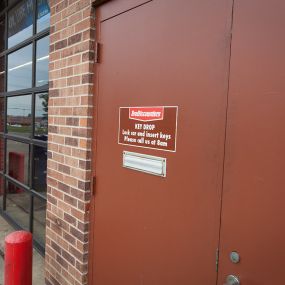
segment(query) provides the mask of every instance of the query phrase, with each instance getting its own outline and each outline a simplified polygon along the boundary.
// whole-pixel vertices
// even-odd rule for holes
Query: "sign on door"
[[[176,151],[177,121],[178,111],[178,107],[166,106],[157,106],[153,107],[120,107],[119,112],[119,121],[118,144],[129,145],[138,147],[155,149],[174,152]]]

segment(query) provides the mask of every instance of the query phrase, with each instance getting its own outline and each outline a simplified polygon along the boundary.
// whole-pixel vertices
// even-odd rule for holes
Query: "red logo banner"
[[[148,121],[152,121],[163,120],[164,114],[164,107],[133,107],[129,108],[129,119],[131,119],[139,121],[144,121],[144,122]]]

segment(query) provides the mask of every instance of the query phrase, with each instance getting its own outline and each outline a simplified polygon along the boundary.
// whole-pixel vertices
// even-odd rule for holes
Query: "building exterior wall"
[[[90,197],[91,173],[91,142],[93,106],[93,82],[95,22],[94,12],[90,0],[50,0],[51,13],[50,44],[49,84],[50,88],[49,111],[48,175],[47,181],[48,187],[47,210],[46,245],[46,284],[50,285],[79,284],[87,284],[89,219],[88,212]]]

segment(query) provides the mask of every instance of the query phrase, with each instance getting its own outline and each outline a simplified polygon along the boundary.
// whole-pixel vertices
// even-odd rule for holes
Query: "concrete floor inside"
[[[7,221],[0,216],[0,285],[4,285],[4,262],[3,257],[1,253],[4,253],[5,251],[4,247],[5,243],[4,241],[6,236],[10,233],[14,231],[15,231],[7,222]],[[45,284],[44,279],[44,257],[43,257],[35,250],[33,250],[33,284],[39,285],[43,285]]]

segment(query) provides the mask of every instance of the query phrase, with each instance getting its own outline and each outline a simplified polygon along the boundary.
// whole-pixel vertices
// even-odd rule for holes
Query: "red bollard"
[[[6,236],[5,241],[5,279],[4,285],[32,285],[32,235],[30,232],[22,231],[16,231]]]

